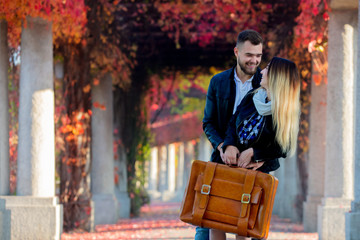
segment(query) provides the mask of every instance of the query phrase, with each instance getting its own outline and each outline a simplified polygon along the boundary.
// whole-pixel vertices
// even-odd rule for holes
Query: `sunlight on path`
[[[195,231],[195,227],[182,222],[178,219],[180,203],[151,203],[153,204],[142,207],[140,216],[136,218],[126,219],[120,219],[116,224],[108,225],[99,225],[95,227],[95,232],[91,233],[84,232],[78,233],[63,233],[61,240],[84,240],[101,239],[105,240],[116,239],[188,239],[194,239]],[[318,240],[318,236],[317,233],[304,233],[303,226],[299,224],[292,223],[288,220],[284,219],[283,220],[273,215],[268,240]],[[235,239],[234,234],[227,234],[228,239]]]

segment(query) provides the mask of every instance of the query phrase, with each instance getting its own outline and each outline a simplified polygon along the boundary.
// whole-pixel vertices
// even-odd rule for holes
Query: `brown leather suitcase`
[[[226,232],[239,234],[240,236],[244,236],[262,239],[267,238],[270,224],[271,217],[278,181],[274,176],[257,171],[249,170],[242,168],[236,168],[225,165],[212,162],[207,162],[195,160],[192,165],[190,177],[184,195],[180,212],[180,220],[198,226],[222,230]]]

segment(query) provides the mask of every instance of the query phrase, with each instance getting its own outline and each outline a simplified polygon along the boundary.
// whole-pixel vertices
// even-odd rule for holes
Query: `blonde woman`
[[[245,168],[249,168],[267,173],[271,171],[276,170],[279,166],[277,158],[284,157],[288,154],[294,154],[296,147],[299,124],[300,103],[299,99],[300,93],[300,79],[296,65],[291,61],[278,57],[274,57],[262,72],[261,87],[257,89],[249,91],[238,107],[229,124],[223,146],[225,158],[224,160],[225,164],[234,165]],[[217,230],[211,229],[210,236],[211,240],[217,240],[226,239],[224,232]],[[237,236],[237,240],[246,239],[245,237]]]

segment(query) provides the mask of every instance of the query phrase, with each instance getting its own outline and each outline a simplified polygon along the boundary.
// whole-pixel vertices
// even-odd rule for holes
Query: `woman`
[[[289,153],[291,155],[295,153],[299,123],[300,103],[299,99],[300,93],[300,80],[297,68],[294,62],[282,58],[274,57],[270,62],[266,68],[261,71],[262,77],[259,89],[249,91],[238,107],[229,124],[223,146],[226,164],[257,170],[268,173],[277,169],[279,165],[277,158],[284,157]],[[226,239],[225,232],[213,229],[210,230],[210,239]],[[237,240],[246,239],[245,237],[237,236]]]

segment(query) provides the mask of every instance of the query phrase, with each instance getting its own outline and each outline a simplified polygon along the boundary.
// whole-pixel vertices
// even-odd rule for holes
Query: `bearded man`
[[[262,56],[263,40],[260,34],[253,30],[246,30],[239,33],[234,51],[237,61],[236,65],[232,68],[223,72],[219,73],[212,77],[208,89],[203,121],[203,129],[207,137],[213,146],[213,150],[210,161],[219,163],[226,164],[222,147],[229,121],[243,98],[249,90],[260,87],[261,77],[259,66]],[[197,227],[196,230],[195,240],[209,240],[209,229],[205,228]],[[241,157],[252,158],[251,152],[246,150],[241,153]]]

